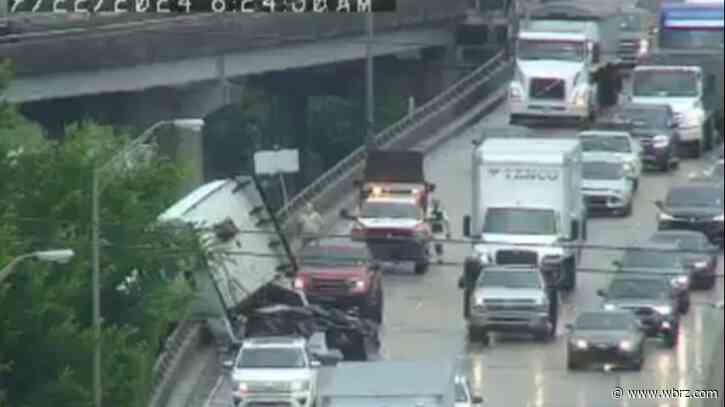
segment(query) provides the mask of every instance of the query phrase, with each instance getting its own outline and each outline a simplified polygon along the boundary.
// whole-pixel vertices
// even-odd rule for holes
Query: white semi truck
[[[559,286],[564,289],[573,289],[576,284],[576,269],[580,259],[581,250],[570,246],[586,240],[586,226],[587,216],[581,192],[582,153],[579,140],[570,139],[490,138],[474,149],[472,160],[472,190],[471,215],[464,216],[464,236],[474,239],[472,257],[482,267],[486,265],[533,265],[543,269],[557,269],[561,277]]]
[[[515,123],[520,120],[530,118],[567,120],[572,119],[583,124],[589,123],[602,106],[614,104],[619,90],[619,67],[621,62],[616,53],[620,36],[619,9],[605,2],[556,1],[531,9],[518,34],[516,48],[516,66],[509,93],[510,122]]]

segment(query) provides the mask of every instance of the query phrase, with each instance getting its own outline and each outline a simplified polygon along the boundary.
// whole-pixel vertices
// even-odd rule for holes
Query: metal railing
[[[403,138],[407,138],[437,117],[449,113],[453,119],[456,113],[464,111],[475,103],[469,103],[470,106],[460,106],[460,102],[475,93],[480,93],[490,84],[490,80],[510,68],[511,63],[504,53],[500,53],[480,67],[463,78],[412,113],[386,129],[374,137],[374,144],[379,148],[388,147]],[[366,150],[364,146],[357,149],[319,177],[288,202],[277,214],[278,219],[288,225],[298,211],[308,202],[312,203],[320,210],[328,209],[330,204],[329,200],[339,200],[340,193],[330,194],[331,191],[340,191],[344,183],[349,183],[351,177],[360,169],[366,158]]]
[[[181,322],[180,324],[166,340],[162,354],[158,357],[153,369],[152,389],[149,406],[163,407],[167,400],[170,390],[169,384],[172,374],[179,365],[181,361],[189,350],[194,348],[194,340],[199,337],[203,325],[197,321],[186,320]]]

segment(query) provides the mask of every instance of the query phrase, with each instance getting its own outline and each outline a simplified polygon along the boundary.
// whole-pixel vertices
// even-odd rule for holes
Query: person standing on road
[[[318,239],[322,229],[322,218],[311,203],[307,203],[301,212],[298,219],[299,233],[302,238],[303,245],[305,245],[312,241]]]
[[[437,260],[440,265],[443,261],[444,247],[442,242],[444,234],[447,240],[451,238],[450,223],[446,211],[442,208],[439,200],[435,199],[432,202],[432,209],[429,217],[433,236],[435,240],[435,244],[434,244]]]

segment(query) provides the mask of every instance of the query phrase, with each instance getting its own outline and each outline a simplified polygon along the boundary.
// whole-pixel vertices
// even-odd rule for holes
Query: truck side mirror
[[[341,209],[339,213],[340,218],[347,220],[355,220],[356,218],[350,213],[348,209]]]
[[[466,215],[463,219],[463,236],[466,237],[470,238],[471,236],[471,219],[470,215]]]
[[[606,291],[602,290],[603,289],[598,289],[596,292],[597,296],[604,298],[608,295],[607,294]]]
[[[663,210],[664,206],[664,204],[661,200],[658,200],[654,201],[654,204],[658,209]]]
[[[465,287],[465,280],[464,276],[461,276],[458,281],[458,288],[460,289],[464,289]]]
[[[429,183],[427,187],[429,193],[430,192],[434,192],[436,189],[436,184],[432,183]]]
[[[613,262],[612,260],[612,264],[615,268],[619,269],[622,269],[623,267],[623,263],[619,260],[614,260]]]
[[[574,329],[574,325],[571,323],[567,323],[566,325],[565,323],[565,328],[568,332],[572,332]]]
[[[483,404],[484,401],[482,397],[480,396],[472,396],[471,399],[472,404],[476,405],[480,405]]]
[[[362,187],[363,183],[362,180],[356,179],[357,180],[353,180],[353,185],[355,188],[359,188]]]

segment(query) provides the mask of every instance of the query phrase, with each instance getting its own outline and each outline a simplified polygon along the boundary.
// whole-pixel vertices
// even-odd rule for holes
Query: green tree
[[[24,262],[16,273],[0,287],[0,308],[6,310],[0,318],[0,401],[14,407],[54,406],[59,407],[91,406],[92,351],[94,340],[91,328],[90,195],[91,169],[109,160],[128,140],[128,136],[116,134],[112,128],[86,123],[67,127],[63,144],[46,141],[38,127],[19,116],[13,107],[3,103],[0,107],[0,135],[28,135],[0,144],[0,251],[0,267],[19,254],[55,247],[71,247],[77,255],[67,266]],[[103,181],[104,187],[101,198],[103,248],[101,262],[102,283],[104,400],[107,405],[122,407],[145,407],[151,386],[151,372],[163,338],[176,321],[184,319],[194,298],[194,292],[185,275],[204,266],[205,252],[192,228],[156,224],[157,216],[177,200],[184,174],[180,167],[165,159],[156,160],[124,170],[113,168]]]

